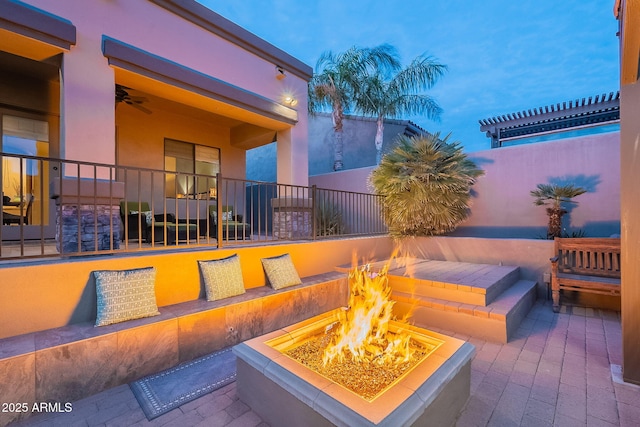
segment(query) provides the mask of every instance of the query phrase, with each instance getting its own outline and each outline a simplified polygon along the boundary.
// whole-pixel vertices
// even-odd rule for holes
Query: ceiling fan
[[[140,104],[148,101],[148,99],[144,97],[135,96],[131,96],[128,91],[133,89],[117,84],[116,83],[115,90],[115,98],[116,104],[123,103],[130,105],[135,108],[147,114],[151,114],[153,112]]]

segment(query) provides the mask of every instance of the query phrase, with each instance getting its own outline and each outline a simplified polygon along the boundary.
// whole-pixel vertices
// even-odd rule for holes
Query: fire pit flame
[[[392,310],[394,303],[390,298],[391,290],[387,276],[388,264],[378,274],[371,273],[369,263],[360,269],[354,268],[349,275],[349,281],[351,289],[348,308],[338,313],[338,321],[331,325],[329,329],[333,329],[333,338],[324,351],[322,360],[325,366],[335,360],[342,362],[348,358],[358,362],[373,363],[380,365],[396,366],[411,360],[413,356],[413,352],[410,346],[410,334],[401,330],[393,334],[389,333],[389,322],[392,318]]]

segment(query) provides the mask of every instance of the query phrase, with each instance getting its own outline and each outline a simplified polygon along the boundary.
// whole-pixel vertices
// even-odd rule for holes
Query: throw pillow
[[[238,255],[233,255],[222,259],[203,261],[198,261],[202,273],[205,287],[207,301],[213,301],[243,294],[245,291],[240,262]]]
[[[149,227],[153,224],[154,216],[152,211],[140,211],[132,210],[131,209],[130,214],[134,215],[136,214],[140,214],[145,216],[146,223]]]
[[[297,285],[302,283],[289,254],[283,254],[283,255],[275,257],[261,259],[269,284],[276,290],[291,286]]]
[[[155,278],[156,270],[152,267],[128,270],[112,270],[94,271],[97,297],[97,316],[95,326],[102,326],[134,319],[159,315],[155,292]]]
[[[222,215],[222,221],[232,221],[234,220],[233,209],[229,207],[225,206],[223,206]],[[217,210],[215,206],[211,206],[209,211],[210,217],[211,215],[213,219],[217,224]]]
[[[233,211],[229,210],[228,211],[224,211],[222,214],[222,220],[225,221],[232,221],[233,219]]]
[[[146,222],[147,226],[152,226],[153,224],[154,219],[154,215],[152,211],[146,211],[142,213],[144,214],[146,218]]]

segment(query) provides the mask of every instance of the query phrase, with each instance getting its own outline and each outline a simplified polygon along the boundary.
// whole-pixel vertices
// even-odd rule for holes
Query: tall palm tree
[[[564,208],[564,204],[577,202],[571,199],[588,191],[581,187],[570,184],[561,185],[553,184],[538,184],[537,189],[530,192],[531,196],[535,198],[534,203],[536,206],[544,205],[548,206],[546,210],[549,218],[547,236],[547,238],[551,239],[562,236],[562,217],[568,212]]]
[[[385,44],[372,48],[363,48],[355,46],[342,53],[336,54],[330,51],[324,52],[317,62],[314,74],[309,84],[309,110],[310,114],[327,109],[331,110],[334,133],[334,170],[343,170],[343,123],[345,111],[349,111],[353,107],[355,88],[366,75],[400,67],[397,51],[393,46]]]
[[[376,156],[376,164],[380,164],[383,141],[384,119],[416,114],[425,115],[431,119],[439,119],[442,109],[432,97],[421,92],[431,88],[447,70],[447,66],[439,63],[430,56],[423,55],[416,58],[406,67],[393,74],[386,74],[379,72],[369,75],[359,81],[356,87],[356,108],[365,114],[376,117],[377,126],[375,138]]]
[[[470,188],[483,173],[463,152],[458,142],[449,142],[449,135],[441,139],[439,134],[412,137],[400,136],[396,147],[383,158],[380,164],[371,174],[370,182],[376,193],[382,195],[383,216],[389,228],[389,234],[395,237],[439,235],[453,230],[468,216],[470,201]]]

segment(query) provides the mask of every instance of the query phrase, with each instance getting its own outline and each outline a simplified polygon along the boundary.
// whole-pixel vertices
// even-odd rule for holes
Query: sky
[[[261,0],[197,0],[202,4],[312,67],[323,51],[342,52],[353,46],[368,47],[389,43],[397,48],[405,65],[421,54],[429,55],[448,66],[448,73],[427,93],[433,96],[444,110],[439,122],[418,116],[405,117],[430,132],[450,133],[453,140],[459,141],[467,152],[490,149],[490,140],[479,129],[479,120],[619,90],[618,26],[612,12],[614,0],[482,0],[407,0],[403,1],[361,0]]]

